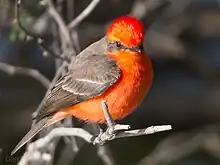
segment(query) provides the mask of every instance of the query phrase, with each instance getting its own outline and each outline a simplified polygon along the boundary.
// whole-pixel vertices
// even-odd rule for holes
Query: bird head
[[[106,34],[107,41],[109,46],[108,46],[110,51],[119,50],[123,49],[141,53],[140,52],[142,51],[142,43],[144,36],[144,28],[142,22],[140,22],[137,18],[127,15],[123,16],[122,16],[114,20],[113,22],[109,27]]]

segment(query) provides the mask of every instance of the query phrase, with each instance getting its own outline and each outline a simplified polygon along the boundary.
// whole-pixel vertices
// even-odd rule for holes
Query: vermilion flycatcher
[[[150,60],[143,51],[142,47],[142,43],[144,36],[144,31],[142,23],[137,19],[131,16],[126,15],[114,20],[107,31],[106,36],[91,45],[82,51],[79,55],[74,58],[69,65],[68,72],[57,82],[49,93],[45,97],[45,101],[43,107],[36,117],[37,122],[19,143],[12,152],[13,154],[42,129],[70,115],[72,115],[80,119],[95,123],[101,123],[105,122],[105,117],[100,102],[105,100],[110,114],[114,120],[122,119],[136,109],[139,104],[141,103],[148,91],[153,79],[153,70]]]

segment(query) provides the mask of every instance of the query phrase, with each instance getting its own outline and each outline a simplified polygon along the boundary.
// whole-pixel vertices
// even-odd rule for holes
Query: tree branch
[[[97,148],[97,154],[104,164],[105,165],[116,165],[117,163],[115,161],[110,148],[108,145],[109,144],[104,144],[106,145],[97,145],[96,150]],[[100,134],[101,129],[99,125],[95,124],[91,124],[89,125],[93,128],[92,129],[96,135]]]
[[[139,165],[144,165],[148,164],[153,165],[160,165],[171,164],[178,160],[180,160],[189,155],[194,153],[199,150],[203,150],[218,159],[220,159],[220,145],[219,128],[219,124],[213,124],[211,125],[201,126],[196,128],[185,131],[178,133],[173,134],[160,141],[157,146],[153,149],[153,151],[141,160],[138,164]]]
[[[92,2],[78,15],[73,21],[69,23],[68,27],[70,28],[68,29],[72,29],[79,25],[89,14],[93,11],[100,1],[101,0],[92,0]]]
[[[66,25],[64,21],[59,14],[56,9],[52,1],[50,0],[45,0],[45,2],[46,2],[48,6],[48,10],[50,14],[57,23],[60,31],[61,32],[61,36],[63,36],[63,37],[69,45],[67,46],[71,47],[73,45],[72,40],[70,36],[69,30]]]
[[[150,0],[136,0],[134,3],[133,7],[130,14],[139,18],[139,19],[143,19],[145,16],[145,27],[148,28],[150,27],[157,18],[157,17],[161,15],[161,14],[164,10],[165,9],[170,5],[172,0],[154,0],[156,1]]]
[[[97,146],[97,153],[100,158],[105,165],[116,165],[115,160],[113,158],[110,148],[106,145],[101,145]]]
[[[48,156],[39,155],[43,148],[47,146],[55,139],[59,137],[66,136],[74,136],[79,137],[83,139],[89,143],[93,143],[96,138],[91,134],[85,130],[81,128],[70,128],[60,127],[54,129],[48,134],[44,137],[40,139],[37,140],[29,145],[27,150],[26,152],[21,159],[19,163],[19,165],[27,165],[30,160],[33,161],[35,160],[40,161],[38,160],[40,159],[36,159],[36,155],[41,158],[40,160],[43,161],[47,161],[44,159],[48,159]],[[145,135],[152,134],[158,132],[170,130],[172,129],[170,125],[166,125],[164,126],[153,126],[143,129],[124,131],[118,134],[111,139],[112,140],[118,138],[128,137]],[[106,139],[109,140],[109,138],[107,134],[102,134],[102,140],[105,141]]]
[[[57,58],[67,61],[69,61],[69,59],[56,54],[45,45],[44,40],[42,36],[37,36],[32,32],[28,30],[22,25],[20,17],[20,9],[22,1],[23,0],[16,0],[15,11],[16,17],[15,15],[19,28],[26,33],[27,37],[27,40],[33,39],[37,41],[37,42],[43,50],[44,50],[43,55],[47,55],[48,53],[54,57]]]
[[[49,87],[50,83],[50,81],[43,75],[37,70],[23,67],[15,66],[1,62],[0,63],[0,70],[8,74],[9,75],[11,75],[20,74],[29,76],[35,79],[41,83],[46,89]]]

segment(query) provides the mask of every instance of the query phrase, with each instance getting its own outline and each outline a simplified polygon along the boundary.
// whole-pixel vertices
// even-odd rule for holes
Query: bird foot
[[[107,128],[106,132],[111,135],[111,134],[115,134],[117,131],[121,131],[130,129],[131,128],[130,125],[116,124],[113,125]]]
[[[115,138],[117,132],[119,131],[126,130],[130,129],[130,126],[128,125],[116,124],[111,116],[110,112],[109,114],[108,106],[106,102],[106,101],[102,100],[104,101],[101,101],[101,105],[104,113],[104,115],[106,119],[107,128],[105,132],[102,132],[104,131],[100,129],[100,132],[98,136],[94,138],[93,144],[100,144],[102,145],[107,141],[111,140]]]
[[[100,132],[98,136],[96,137],[95,138],[93,142],[94,146],[96,144],[103,145],[107,142],[105,141],[109,141],[115,138],[118,131],[121,131],[130,129],[130,125],[115,124],[113,125],[112,126],[107,128],[105,132],[102,132],[104,131],[100,129]]]

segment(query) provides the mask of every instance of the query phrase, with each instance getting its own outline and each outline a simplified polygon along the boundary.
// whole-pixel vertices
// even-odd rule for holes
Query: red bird
[[[105,117],[100,103],[105,99],[110,114],[114,120],[122,119],[135,110],[145,97],[151,85],[153,77],[153,69],[150,60],[143,51],[142,46],[144,35],[144,31],[143,24],[136,18],[126,15],[118,18],[110,25],[105,36],[85,49],[77,56],[73,58],[68,68],[68,72],[59,80],[45,97],[45,101],[41,110],[38,114],[36,118],[37,121],[35,125],[25,136],[19,143],[12,152],[12,155],[42,129],[70,115],[72,115],[82,120],[94,123],[101,123],[105,122]]]

